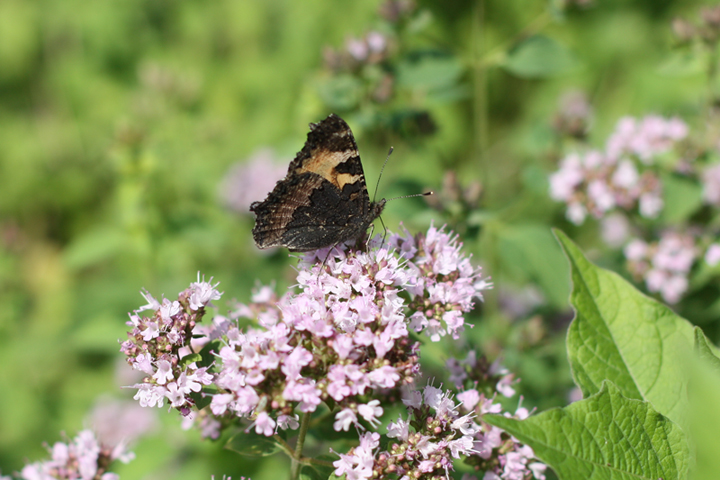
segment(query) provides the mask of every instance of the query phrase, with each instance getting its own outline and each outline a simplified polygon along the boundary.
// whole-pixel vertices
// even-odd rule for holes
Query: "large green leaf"
[[[699,358],[706,362],[707,366],[714,369],[718,373],[720,373],[720,358],[718,358],[717,348],[711,344],[705,335],[699,327],[695,327],[694,332],[695,336],[694,349]]]
[[[695,460],[695,464],[691,478],[695,480],[716,480],[720,471],[720,438],[718,434],[720,430],[720,382],[720,376],[718,368],[718,359],[713,351],[713,347],[708,347],[706,340],[701,331],[697,329],[698,350],[699,358],[686,364],[690,380],[689,393],[689,418],[690,432]]]
[[[485,421],[503,429],[533,449],[537,457],[552,467],[561,480],[608,480],[630,479],[639,480],[674,480],[687,478],[690,456],[685,435],[679,427],[651,407],[649,403],[624,397],[611,383],[606,382],[596,395],[563,408],[550,410],[522,421],[500,416],[483,416]]]
[[[567,343],[569,360],[575,381],[586,397],[597,392],[605,380],[613,382],[626,397],[649,401],[656,410],[682,426],[687,405],[686,390],[687,384],[683,369],[683,362],[693,349],[693,326],[665,306],[641,293],[617,274],[597,267],[588,261],[577,246],[562,232],[556,231],[557,237],[565,251],[571,265],[573,288],[571,299],[576,315],[568,330]]]

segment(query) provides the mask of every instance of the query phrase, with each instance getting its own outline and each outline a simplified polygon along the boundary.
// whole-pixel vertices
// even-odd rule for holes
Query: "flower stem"
[[[292,459],[290,480],[298,480],[301,464],[302,452],[306,435],[309,427],[310,415],[309,413],[304,413],[301,418],[301,422],[297,441]]]

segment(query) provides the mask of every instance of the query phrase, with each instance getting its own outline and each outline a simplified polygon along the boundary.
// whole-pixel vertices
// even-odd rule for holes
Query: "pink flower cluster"
[[[134,458],[134,454],[125,450],[125,445],[121,443],[114,447],[110,447],[100,444],[91,430],[83,430],[73,439],[67,442],[57,442],[49,450],[52,459],[26,465],[17,478],[28,480],[50,479],[71,480],[81,479],[94,480],[117,480],[120,476],[107,470],[110,464],[117,460],[126,464]],[[11,480],[11,477],[0,477],[0,478]]]
[[[688,287],[688,275],[699,253],[692,234],[669,231],[662,234],[659,241],[648,243],[639,239],[632,240],[623,250],[628,263],[629,270],[636,278],[643,279],[649,291],[660,293],[664,300],[671,304],[677,303],[682,297]]]
[[[446,367],[450,373],[449,380],[454,383],[456,389],[463,390],[466,384],[471,385],[472,388],[457,396],[467,405],[472,403],[467,409],[472,409],[480,397],[474,397],[472,392],[483,391],[490,394],[497,392],[508,398],[514,396],[516,392],[511,386],[517,382],[512,374],[497,361],[489,365],[484,357],[477,358],[475,351],[471,350],[465,359],[459,360],[452,358],[446,362]]]
[[[298,270],[298,293],[289,292],[279,299],[268,286],[255,293],[252,303],[240,306],[230,318],[248,317],[259,325],[242,330],[232,321],[217,316],[210,328],[197,325],[207,304],[221,296],[211,284],[198,281],[179,295],[179,300],[158,302],[145,292],[149,304],[131,315],[132,332],[122,348],[132,366],[148,374],[135,397],[144,406],[161,405],[165,397],[186,416],[203,387],[213,385],[209,411],[192,412],[207,436],[216,437],[222,427],[239,418],[250,418],[257,433],[271,437],[278,428],[297,428],[296,408],[303,413],[314,412],[322,401],[337,405],[334,428],[340,430],[377,425],[383,412],[381,401],[413,381],[419,372],[418,343],[410,338],[408,324],[418,333],[425,332],[434,341],[448,334],[456,338],[464,327],[464,313],[472,309],[474,299],[491,286],[461,251],[456,235],[431,227],[425,235],[393,235],[386,245],[377,237],[368,252],[326,249],[306,255]],[[212,370],[198,366],[197,350],[210,342],[216,354]],[[151,309],[154,316],[141,319],[136,312]]]
[[[432,386],[426,386],[423,391],[413,391],[404,401],[410,413],[408,420],[399,419],[388,424],[388,438],[396,439],[395,443],[390,443],[388,451],[378,452],[380,436],[377,432],[365,432],[360,438],[360,445],[352,449],[346,454],[339,454],[340,458],[332,464],[336,467],[335,476],[345,475],[349,479],[394,478],[448,478],[449,471],[454,470],[453,460],[473,453],[473,436],[480,428],[473,420],[471,415],[459,416],[458,406],[451,398],[451,393]]]
[[[637,206],[640,214],[647,218],[655,218],[663,208],[662,186],[659,178],[652,168],[657,157],[671,151],[677,143],[688,135],[688,126],[678,118],[667,119],[657,116],[648,116],[640,120],[628,117],[621,119],[606,144],[604,151],[591,150],[583,154],[573,153],[563,159],[559,170],[550,176],[550,193],[552,198],[567,204],[567,219],[576,224],[582,224],[588,214],[600,218],[618,207],[629,212]]]
[[[408,322],[418,332],[432,328],[431,339],[437,340],[448,332],[455,336],[464,325],[462,314],[472,308],[474,298],[490,285],[461,253],[455,237],[432,227],[428,233],[417,237],[393,235],[389,244],[373,247],[367,252],[332,250],[325,249],[307,255],[300,265],[297,278],[300,292],[277,298],[267,287],[259,291],[250,305],[242,305],[234,316],[256,319],[262,328],[249,328],[243,332],[231,325],[224,335],[225,344],[219,351],[215,384],[220,389],[212,398],[211,409],[215,416],[252,417],[257,434],[273,435],[276,429],[296,425],[293,414],[296,407],[303,413],[313,412],[321,402],[333,401],[337,407],[334,429],[348,431],[351,425],[362,429],[361,419],[371,426],[377,425],[384,411],[380,401],[404,385],[411,384],[419,371],[418,344],[409,337]],[[418,302],[425,304],[431,318],[415,316],[408,321],[408,314]]]
[[[376,31],[370,31],[362,38],[351,37],[346,40],[344,49],[335,50],[329,47],[326,47],[323,54],[327,67],[334,71],[353,70],[359,69],[365,65],[379,64],[388,58],[389,38],[385,35]]]
[[[510,399],[516,393],[513,386],[518,380],[496,361],[490,365],[484,357],[477,358],[474,351],[470,351],[464,360],[448,359],[447,367],[451,374],[450,378],[459,392],[456,397],[461,402],[460,409],[477,420],[478,427],[473,437],[474,445],[472,453],[465,462],[484,473],[483,480],[526,480],[533,478],[544,480],[545,464],[537,461],[531,448],[520,443],[503,431],[482,421],[482,416],[489,413],[522,419],[527,418],[530,414],[526,408],[518,407],[514,414],[503,412],[501,404],[494,401],[498,393]],[[462,479],[469,480],[476,477],[466,475]]]
[[[121,349],[133,369],[141,371],[147,375],[143,383],[134,385],[139,390],[134,398],[144,407],[162,406],[166,398],[173,407],[179,409],[186,414],[195,403],[191,395],[200,392],[203,386],[211,385],[213,378],[206,367],[199,367],[191,354],[190,343],[196,323],[200,321],[211,301],[219,299],[221,295],[212,284],[201,279],[198,274],[198,280],[180,294],[177,300],[163,299],[161,303],[146,292],[142,292],[148,303],[132,313],[127,324],[133,328],[128,334],[128,339],[122,343]],[[142,317],[137,314],[148,309],[154,313],[149,317]]]
[[[407,479],[411,478],[424,479],[449,478],[449,472],[454,470],[454,459],[465,457],[464,462],[484,472],[483,480],[528,480],[532,478],[544,480],[546,465],[536,460],[531,448],[520,443],[501,430],[482,421],[482,416],[487,413],[502,414],[502,406],[474,389],[469,389],[458,395],[459,404],[454,401],[452,392],[428,385],[422,391],[410,391],[403,401],[408,409],[408,420],[400,418],[388,425],[387,436],[390,440],[386,450],[380,451],[380,435],[375,432],[365,432],[360,437],[360,444],[334,462],[335,475],[358,480],[377,478]],[[520,406],[514,415],[505,412],[506,416],[522,419],[527,418],[530,413]],[[466,474],[463,479],[476,478]]]
[[[677,117],[667,119],[657,115],[649,115],[640,120],[630,117],[621,118],[616,126],[615,130],[608,139],[606,147],[607,156],[619,158],[625,155],[631,155],[636,157],[643,163],[647,165],[652,164],[656,156],[663,154],[673,149],[676,143],[686,138],[689,132],[687,124]]]
[[[419,333],[423,331],[433,342],[448,334],[455,340],[464,330],[464,313],[473,309],[475,297],[482,300],[482,291],[493,287],[488,278],[481,277],[481,270],[472,266],[470,259],[461,253],[462,244],[458,240],[458,236],[431,227],[426,234],[413,237],[408,234],[391,236],[389,242],[408,263],[406,267],[408,277],[405,288],[410,296],[410,328]]]

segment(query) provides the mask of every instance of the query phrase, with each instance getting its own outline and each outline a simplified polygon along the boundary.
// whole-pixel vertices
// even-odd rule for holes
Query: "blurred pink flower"
[[[276,182],[283,178],[287,172],[286,163],[278,161],[277,157],[272,149],[264,148],[252,154],[247,161],[237,163],[232,166],[221,183],[220,188],[221,197],[225,206],[239,213],[249,215],[250,204],[255,201],[262,201],[275,186]]]
[[[703,193],[705,201],[710,204],[716,206],[720,206],[720,164],[716,164],[709,167],[702,173]]]
[[[683,140],[689,133],[687,125],[680,119],[676,117],[666,119],[657,115],[649,115],[640,120],[630,117],[623,117],[618,123],[614,132],[608,140],[606,150],[608,155],[613,158],[619,158],[625,154],[636,155],[642,162],[647,164],[652,163],[652,157],[669,151],[677,141]]]
[[[614,213],[604,217],[601,221],[601,235],[604,242],[609,246],[615,248],[621,247],[627,240],[630,233],[630,223],[625,215],[618,213]]]
[[[712,267],[720,263],[720,244],[714,243],[709,246],[704,257],[705,261],[708,265]]]
[[[563,202],[567,205],[566,218],[576,224],[582,224],[589,213],[598,220],[616,208],[628,211],[637,207],[639,215],[648,218],[656,218],[664,207],[661,181],[656,172],[647,167],[653,163],[656,156],[667,152],[688,135],[688,126],[678,118],[667,119],[651,115],[639,120],[631,117],[622,118],[607,141],[604,151],[591,150],[582,154],[574,152],[567,155],[560,163],[559,169],[549,176],[550,196],[555,200]],[[720,203],[720,188],[715,186],[714,190]]]
[[[94,407],[89,415],[88,422],[96,433],[100,442],[109,445],[116,445],[122,442],[128,444],[157,429],[158,421],[154,410],[141,407],[137,402],[128,400],[106,399],[101,399]]]
[[[360,40],[355,38],[351,38],[346,41],[346,50],[356,61],[360,62],[365,60],[368,56],[368,45],[364,40]]]
[[[107,470],[116,460],[126,464],[134,458],[134,454],[126,450],[124,442],[117,445],[107,445],[98,441],[91,430],[82,430],[76,437],[65,442],[57,442],[47,449],[52,459],[28,464],[20,471],[20,478],[28,480],[45,479],[71,480],[82,479],[92,479],[115,480],[120,476]]]
[[[650,292],[660,293],[664,300],[671,304],[678,303],[689,286],[688,277],[689,273],[698,255],[693,236],[689,233],[670,232],[663,233],[659,241],[649,244],[641,240],[635,239],[628,244],[624,251],[625,256],[628,261],[628,268],[635,277],[644,279],[646,286]]]

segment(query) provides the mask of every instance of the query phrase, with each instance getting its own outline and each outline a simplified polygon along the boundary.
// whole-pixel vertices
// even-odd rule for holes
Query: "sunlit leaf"
[[[656,410],[683,426],[683,416],[687,409],[687,382],[682,370],[683,362],[693,349],[693,327],[667,307],[641,293],[619,275],[593,265],[563,232],[555,232],[570,262],[573,286],[571,302],[577,314],[569,328],[567,340],[568,355],[575,381],[586,397],[598,392],[605,381],[610,380],[626,397],[649,401]]]
[[[484,420],[507,431],[522,442],[532,447],[537,457],[551,466],[561,480],[572,480],[581,478],[587,480],[641,479],[650,480],[678,480],[687,478],[690,454],[685,435],[679,427],[651,407],[649,403],[624,397],[613,384],[606,382],[597,394],[584,400],[576,402],[564,408],[552,409],[522,421],[500,416],[485,416]]]

